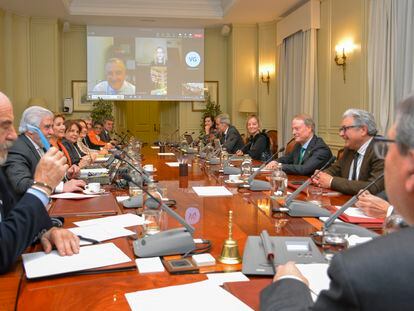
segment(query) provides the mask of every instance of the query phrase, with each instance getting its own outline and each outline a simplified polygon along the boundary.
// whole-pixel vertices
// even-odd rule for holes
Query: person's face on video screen
[[[165,54],[163,49],[159,47],[159,48],[156,49],[156,57],[157,63],[163,63],[165,60]]]
[[[119,90],[122,86],[124,82],[126,74],[125,68],[123,64],[120,62],[111,62],[113,63],[108,63],[106,66],[106,77],[109,84],[114,90]]]

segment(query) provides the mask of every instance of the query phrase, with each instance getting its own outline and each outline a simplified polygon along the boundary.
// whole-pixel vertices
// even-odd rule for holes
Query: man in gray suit
[[[237,150],[241,150],[244,145],[243,140],[239,132],[235,127],[231,125],[229,115],[225,114],[221,114],[216,117],[216,125],[220,133],[220,141],[222,148],[226,149],[229,154],[235,154]]]
[[[299,114],[294,117],[292,121],[292,133],[296,143],[292,152],[269,163],[266,168],[272,169],[276,168],[278,162],[283,164],[282,168],[287,174],[306,175],[312,175],[316,169],[320,168],[327,163],[332,156],[332,153],[330,149],[323,140],[323,139],[315,135],[315,124],[313,120],[309,115],[303,114]]]
[[[331,280],[329,289],[321,292],[316,302],[312,301],[307,281],[292,262],[277,267],[277,273],[274,278],[274,283],[267,287],[261,294],[261,310],[408,310],[412,310],[414,305],[414,298],[412,294],[414,269],[414,249],[411,244],[414,239],[414,227],[407,227],[389,235],[377,238],[370,242],[352,248],[336,255],[333,259],[328,270],[328,274]],[[376,152],[379,159],[386,154],[385,163],[385,185],[390,202],[410,226],[414,225],[414,95],[405,100],[398,106],[396,114],[396,121],[388,133],[388,138],[376,142]]]
[[[16,195],[20,197],[31,187],[34,181],[34,173],[37,165],[40,159],[45,153],[43,144],[38,134],[28,128],[28,124],[39,129],[47,139],[53,134],[52,124],[53,126],[53,113],[45,108],[37,106],[31,106],[24,111],[20,122],[19,131],[21,133],[18,138],[10,149],[7,160],[2,168],[8,180]],[[81,191],[85,185],[84,181],[80,180],[72,179],[64,183],[60,183],[55,190],[57,192],[66,192]],[[73,178],[79,172],[79,168],[72,166],[65,175],[69,178]]]
[[[355,195],[358,191],[366,186],[383,172],[384,168],[384,161],[376,156],[373,149],[374,142],[373,139],[377,132],[376,125],[373,115],[366,111],[358,109],[348,109],[343,116],[342,125],[339,130],[339,135],[345,140],[345,147],[342,157],[327,169],[319,174],[312,182],[324,188],[329,188],[346,194]],[[371,192],[375,194],[384,190],[384,185],[383,181],[379,181],[376,185],[371,188]]]

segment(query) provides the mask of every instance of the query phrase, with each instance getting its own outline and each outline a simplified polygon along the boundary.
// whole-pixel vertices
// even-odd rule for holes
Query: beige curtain
[[[285,145],[291,138],[291,121],[294,115],[301,113],[306,113],[313,116],[317,125],[318,109],[317,58],[317,29],[311,29],[304,32],[300,31],[285,39],[278,47],[279,56],[278,79],[277,83],[278,105],[278,129],[280,146]]]

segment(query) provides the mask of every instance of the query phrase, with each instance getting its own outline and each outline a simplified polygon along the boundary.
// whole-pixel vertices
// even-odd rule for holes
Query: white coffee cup
[[[229,180],[232,182],[236,182],[240,180],[240,174],[235,174],[237,175],[229,175]]]
[[[154,167],[153,164],[147,164],[143,166],[144,170],[150,172],[154,171]]]
[[[86,185],[85,186],[85,190],[89,191],[87,192],[95,193],[99,193],[101,191],[101,187],[100,183],[90,183]]]

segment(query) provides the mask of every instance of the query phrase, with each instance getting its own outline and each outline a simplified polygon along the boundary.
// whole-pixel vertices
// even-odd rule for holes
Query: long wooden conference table
[[[109,271],[59,276],[38,280],[27,280],[20,260],[10,272],[0,277],[0,310],[130,310],[124,294],[136,291],[195,282],[207,279],[204,273],[241,270],[241,265],[226,265],[218,262],[224,240],[228,237],[228,211],[233,210],[233,237],[238,243],[241,255],[248,235],[259,235],[262,230],[266,229],[270,235],[293,236],[306,236],[322,227],[320,221],[314,218],[293,218],[281,213],[273,214],[268,203],[269,192],[238,191],[237,187],[227,187],[234,195],[230,197],[198,197],[192,189],[193,186],[224,185],[226,177],[217,173],[217,166],[207,166],[203,160],[194,158],[189,168],[188,177],[179,177],[178,168],[166,166],[166,162],[176,162],[176,158],[172,156],[159,156],[156,150],[146,146],[143,150],[143,164],[153,164],[156,169],[154,179],[159,181],[160,186],[167,189],[167,197],[176,200],[175,211],[195,227],[194,238],[208,239],[213,244],[210,253],[218,260],[215,266],[201,268],[199,274],[171,275],[167,272],[147,274],[139,274],[133,262],[132,238],[118,238],[115,242],[132,259],[127,269],[116,269]],[[71,227],[74,221],[83,220],[101,216],[98,214],[81,214],[84,206],[106,205],[118,213],[136,213],[135,209],[124,209],[122,205],[117,203],[113,196],[126,195],[126,190],[111,189],[111,195],[77,201],[66,200],[62,202],[77,212],[65,218],[65,227]],[[333,197],[323,197],[324,204],[340,205],[350,197],[342,195]],[[167,228],[180,227],[179,223],[165,214],[163,226]],[[305,180],[303,176],[289,176],[290,179]],[[142,229],[138,226],[133,229],[139,234]],[[33,246],[27,251],[34,251]],[[58,200],[54,204],[63,203]],[[304,195],[300,199],[307,199]]]

